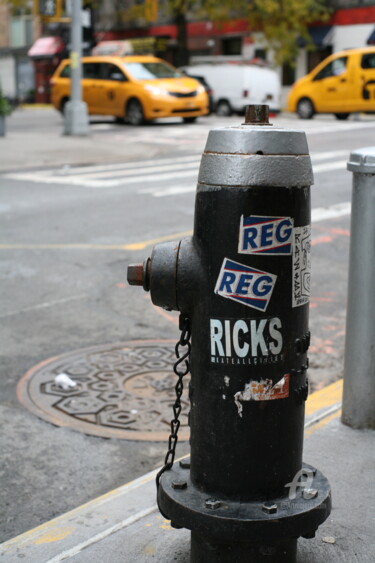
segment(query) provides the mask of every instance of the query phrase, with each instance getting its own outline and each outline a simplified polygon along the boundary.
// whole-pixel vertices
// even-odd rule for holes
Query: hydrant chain
[[[181,400],[183,392],[183,378],[190,370],[189,360],[191,347],[190,340],[191,335],[189,318],[181,313],[179,321],[179,325],[181,332],[180,338],[175,347],[175,352],[177,359],[173,367],[174,372],[178,377],[175,387],[176,398],[173,407],[174,418],[170,422],[171,433],[168,439],[168,447],[163,466],[156,476],[156,483],[158,489],[159,487],[160,479],[163,473],[171,468],[174,462],[178,437],[178,432],[181,424],[179,418],[182,409]],[[185,369],[179,372],[178,366],[185,360]],[[181,356],[180,347],[187,347],[187,350]]]

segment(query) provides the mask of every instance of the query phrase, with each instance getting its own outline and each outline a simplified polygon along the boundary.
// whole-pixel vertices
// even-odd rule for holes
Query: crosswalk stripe
[[[179,186],[166,186],[162,188],[156,184],[162,181],[172,181],[178,179],[189,179],[198,176],[200,155],[196,154],[183,157],[156,159],[120,164],[91,166],[54,170],[46,170],[31,172],[8,173],[3,176],[9,179],[51,184],[60,184],[100,189],[154,183],[155,186],[139,193],[151,193],[156,197],[160,197],[193,191],[195,188],[183,185]],[[347,160],[336,160],[344,156],[349,157],[348,151],[339,150],[311,154],[314,174],[345,169]],[[324,162],[330,159],[337,159],[329,162]]]
[[[174,164],[162,165],[157,164],[153,166],[143,167],[142,165],[142,171],[147,174],[152,174],[161,172],[178,170],[194,168],[197,172],[199,163],[196,159],[193,162],[175,163]],[[129,169],[124,175],[124,169],[117,170],[113,170],[94,172],[89,172],[84,175],[85,178],[97,178],[99,179],[109,177],[115,178],[118,177],[127,177],[132,178],[137,175],[139,175],[140,170],[139,166]],[[68,175],[67,179],[68,181],[70,177]]]
[[[311,214],[311,219],[312,223],[322,221],[328,219],[335,218],[347,215],[350,215],[351,211],[351,202],[349,201],[325,207],[321,207],[313,208]]]
[[[140,189],[140,193],[149,194],[156,198],[165,197],[193,192],[196,190],[196,185],[185,185],[179,186],[161,187],[155,186],[141,190]],[[337,170],[345,170],[347,160],[329,163],[325,163],[313,166],[313,170],[314,174],[319,174],[319,173]]]
[[[91,165],[72,167],[64,167],[55,171],[48,170],[44,173],[49,174],[53,173],[63,176],[69,176],[79,174],[85,175],[92,172],[104,172],[114,170],[121,170],[136,169],[150,167],[157,165],[162,165],[171,163],[175,164],[179,163],[183,164],[187,162],[199,162],[201,154],[202,153],[192,154],[192,155],[173,158],[156,158],[147,160],[143,160],[135,162],[129,162],[98,165]]]

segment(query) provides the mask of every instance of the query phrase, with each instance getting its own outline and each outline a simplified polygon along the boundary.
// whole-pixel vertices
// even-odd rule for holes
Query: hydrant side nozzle
[[[127,280],[129,285],[142,286],[145,291],[149,291],[150,269],[150,257],[141,264],[129,264],[127,271]]]

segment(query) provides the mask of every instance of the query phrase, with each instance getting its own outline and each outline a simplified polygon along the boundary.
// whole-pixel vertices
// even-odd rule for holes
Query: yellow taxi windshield
[[[168,65],[161,62],[128,62],[123,64],[124,68],[137,80],[150,80],[154,79],[175,78],[179,78],[183,76],[181,73],[174,68]]]

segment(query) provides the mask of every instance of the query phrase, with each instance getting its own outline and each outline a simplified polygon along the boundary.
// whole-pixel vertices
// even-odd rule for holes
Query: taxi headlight
[[[157,86],[149,85],[145,85],[145,89],[151,93],[151,94],[156,96],[165,95],[166,93],[167,92],[163,89]]]

